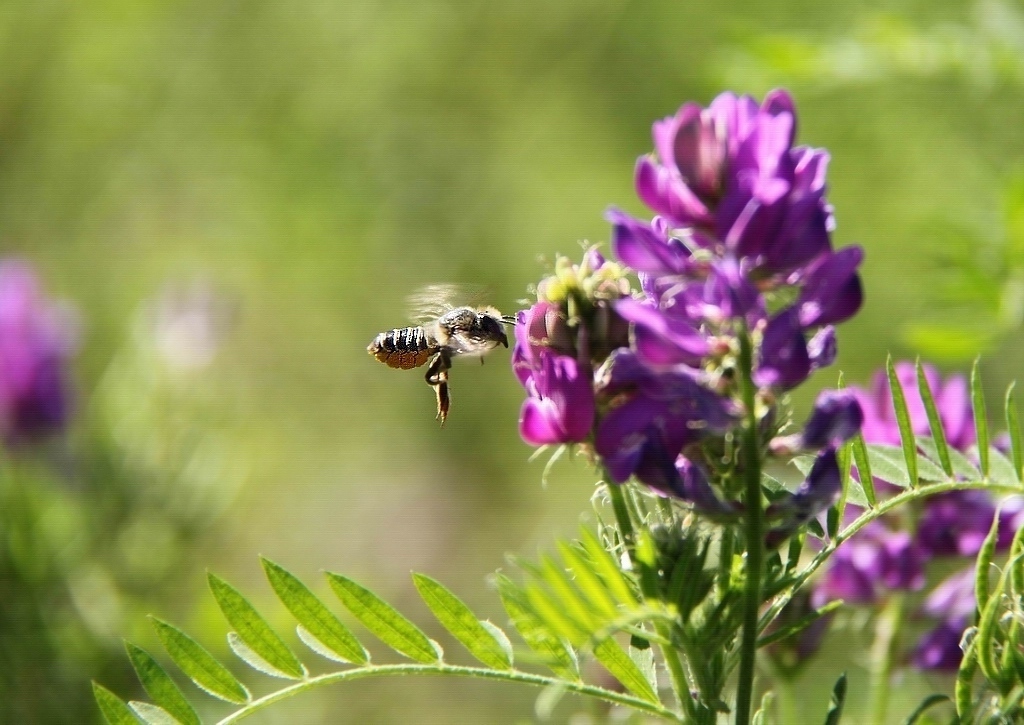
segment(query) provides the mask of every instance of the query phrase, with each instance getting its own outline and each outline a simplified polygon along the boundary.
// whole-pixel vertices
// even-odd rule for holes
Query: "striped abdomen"
[[[404,369],[410,369],[424,365],[438,350],[428,342],[425,332],[422,327],[407,327],[380,333],[366,349],[378,360],[393,368]]]

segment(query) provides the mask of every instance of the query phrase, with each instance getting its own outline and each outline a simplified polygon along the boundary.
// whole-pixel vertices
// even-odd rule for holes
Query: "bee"
[[[367,347],[367,351],[379,361],[393,368],[410,369],[428,365],[424,380],[435,392],[437,407],[436,419],[444,426],[450,407],[448,377],[453,357],[463,357],[482,356],[498,346],[509,347],[504,325],[515,324],[515,317],[501,315],[494,307],[453,306],[447,300],[458,294],[458,289],[450,286],[432,286],[410,299],[423,321],[421,325],[393,329],[379,333]]]

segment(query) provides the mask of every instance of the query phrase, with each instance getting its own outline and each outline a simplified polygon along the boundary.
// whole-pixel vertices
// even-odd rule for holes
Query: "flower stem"
[[[760,447],[758,436],[751,341],[748,333],[744,332],[740,337],[740,379],[746,419],[742,434],[742,465],[745,494],[746,569],[743,602],[743,626],[735,714],[735,725],[748,725],[753,694],[754,673],[758,634],[758,618],[761,601],[761,583],[763,564],[763,524]]]
[[[898,634],[902,623],[904,611],[904,595],[894,594],[877,621],[875,638],[870,652],[871,692],[870,714],[867,721],[873,725],[882,725],[886,720],[886,712],[888,707],[893,661],[897,646]]]

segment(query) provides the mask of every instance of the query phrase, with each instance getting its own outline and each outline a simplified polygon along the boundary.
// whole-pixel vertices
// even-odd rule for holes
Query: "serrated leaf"
[[[585,527],[581,527],[581,541],[584,547],[589,554],[594,565],[594,569],[604,582],[608,589],[619,603],[631,608],[637,605],[638,601],[634,592],[618,564],[612,556],[604,547],[594,532]]]
[[[654,703],[659,703],[657,695],[653,689],[642,671],[622,648],[612,639],[608,638],[600,642],[593,647],[594,658],[629,691],[636,696]]]
[[[309,647],[322,656],[337,661],[362,665],[370,660],[364,647],[345,625],[296,577],[279,565],[261,556],[261,562],[269,582],[279,598],[300,624],[299,636]],[[308,635],[309,639],[303,637],[303,631]]]
[[[291,680],[299,679],[288,673],[283,672],[267,661],[256,652],[235,632],[231,631],[226,636],[229,647],[237,657],[254,669],[269,676]]]
[[[127,704],[109,690],[94,681],[92,685],[95,701],[106,722],[110,725],[138,725],[139,721]]]
[[[200,719],[178,686],[159,663],[146,651],[127,641],[125,645],[128,656],[146,692],[155,703],[160,706],[184,725],[201,725]]]
[[[524,592],[506,576],[498,574],[495,580],[501,601],[514,627],[529,647],[543,660],[544,664],[558,676],[575,681],[579,680],[578,666],[574,655],[558,637],[540,622],[529,606]]]
[[[1005,400],[1005,415],[1008,435],[1010,439],[1012,464],[1014,468],[1015,480],[1022,481],[1022,467],[1024,467],[1024,450],[1022,450],[1022,442],[1017,405],[1015,401],[1015,382],[1008,387]]]
[[[249,601],[235,588],[213,573],[208,573],[208,579],[210,588],[220,608],[228,622],[235,630],[236,637],[245,647],[242,651],[248,650],[257,656],[256,662],[262,661],[269,669],[257,665],[235,650],[243,660],[254,667],[274,676],[301,680],[306,674],[305,668],[283,641]]]
[[[463,602],[449,590],[437,581],[423,574],[413,573],[414,583],[422,598],[438,620],[475,658],[489,667],[497,669],[510,669],[511,661],[505,648]]]
[[[887,358],[886,369],[894,411],[901,439],[901,445],[910,487],[916,486],[918,481],[917,468],[917,455],[912,423],[906,401],[904,391],[896,373],[891,355]],[[880,475],[877,471],[875,475]]]
[[[181,725],[180,721],[164,709],[156,705],[147,702],[139,701],[130,701],[129,706],[139,719],[147,725]]]
[[[924,405],[929,423],[931,435],[934,441],[936,453],[941,467],[948,477],[952,477],[953,469],[949,454],[949,449],[941,419],[938,411],[920,359],[916,361],[917,382],[920,396]]]
[[[327,571],[326,575],[332,589],[345,606],[363,625],[383,642],[399,653],[415,661],[423,663],[434,663],[440,661],[441,655],[432,641],[409,620],[371,591],[342,575]]]
[[[191,679],[202,689],[214,696],[235,704],[244,704],[250,700],[250,693],[234,676],[229,670],[212,656],[207,650],[186,634],[172,625],[156,618],[151,618],[157,634],[168,654],[182,672]]]
[[[989,438],[988,433],[985,400],[980,378],[980,358],[975,360],[972,369],[970,383],[972,402],[975,424],[977,444],[979,453],[979,466],[983,477],[987,478],[989,473]]]
[[[618,609],[611,594],[595,569],[592,561],[589,556],[582,553],[566,542],[560,541],[558,547],[565,565],[573,574],[576,582],[592,607],[606,618],[610,619],[618,616]]]
[[[981,476],[980,472],[969,458],[954,448],[949,448],[948,452],[955,476],[968,480],[979,480]],[[929,437],[919,435],[916,439],[917,446],[932,460],[938,462],[938,456],[934,441]]]

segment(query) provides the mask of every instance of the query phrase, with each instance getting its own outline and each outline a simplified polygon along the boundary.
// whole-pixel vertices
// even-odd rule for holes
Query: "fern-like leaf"
[[[178,686],[159,663],[146,651],[129,642],[125,642],[126,651],[143,687],[151,699],[184,725],[201,725],[200,719]]]
[[[426,663],[440,662],[442,655],[439,646],[431,640],[409,620],[371,591],[342,575],[328,572],[327,576],[332,589],[346,607],[360,622],[383,642],[399,653],[415,661]]]

